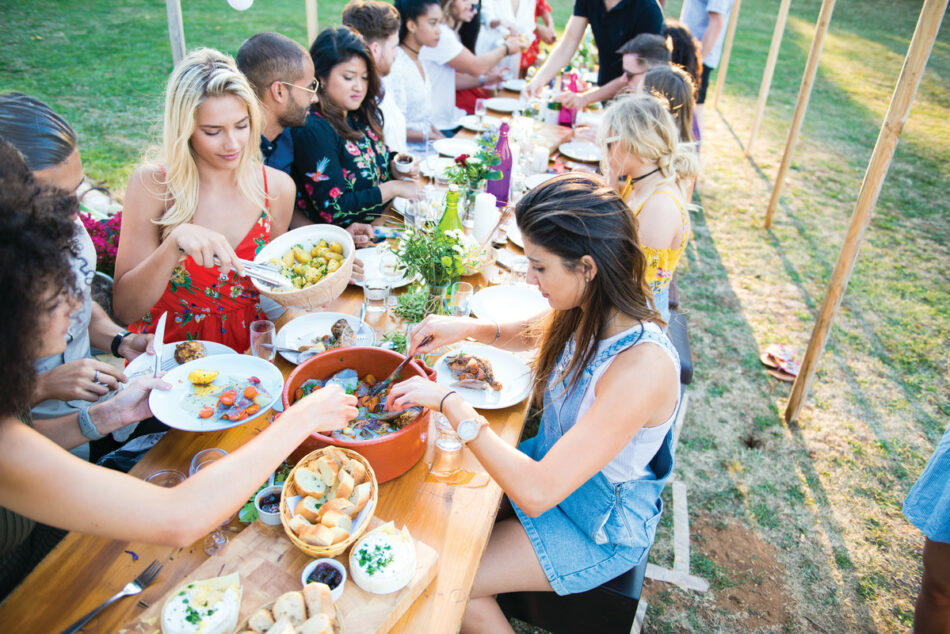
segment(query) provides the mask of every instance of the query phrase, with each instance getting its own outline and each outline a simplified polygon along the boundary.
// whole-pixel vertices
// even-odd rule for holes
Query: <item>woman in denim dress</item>
[[[679,397],[679,362],[675,351],[664,333],[645,278],[646,257],[638,244],[635,219],[619,196],[601,180],[585,174],[564,174],[531,191],[517,204],[516,215],[531,266],[527,281],[538,286],[553,310],[535,323],[500,323],[477,319],[430,316],[412,333],[412,347],[422,353],[468,337],[510,349],[540,348],[534,366],[535,398],[544,405],[539,432],[516,449],[500,438],[460,395],[429,380],[413,378],[393,387],[388,404],[391,409],[417,404],[442,411],[511,502],[517,517],[498,519],[481,562],[463,622],[462,631],[512,631],[493,596],[501,592],[546,590],[564,594],[582,592],[606,582],[638,564],[651,546],[662,507],[660,494],[672,468],[672,425]],[[418,345],[428,334],[434,339],[425,346]]]

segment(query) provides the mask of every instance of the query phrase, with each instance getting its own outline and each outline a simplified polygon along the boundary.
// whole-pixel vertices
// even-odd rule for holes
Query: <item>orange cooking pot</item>
[[[372,440],[354,441],[341,440],[315,432],[292,454],[301,456],[327,445],[334,445],[354,450],[364,456],[372,466],[379,483],[385,482],[401,475],[410,469],[426,452],[426,434],[429,424],[429,410],[425,409],[418,417],[400,430]],[[370,373],[380,380],[388,376],[406,357],[393,351],[374,347],[350,347],[331,350],[318,354],[300,364],[289,376],[285,383],[282,396],[284,407],[288,408],[296,391],[307,379],[326,380],[342,369],[354,369],[361,378]],[[403,379],[421,375],[433,381],[436,372],[416,358],[400,371]]]

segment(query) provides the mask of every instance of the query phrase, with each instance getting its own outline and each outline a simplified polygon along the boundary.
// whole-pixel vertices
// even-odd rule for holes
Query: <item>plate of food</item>
[[[389,283],[392,288],[400,288],[410,284],[413,280],[404,276],[405,269],[399,269],[403,274],[398,278],[394,280],[384,274],[381,268],[381,262],[382,256],[378,250],[374,247],[369,247],[356,250],[356,257],[362,261],[364,274],[363,279],[378,277],[385,279]],[[353,285],[362,286],[363,280],[358,281],[354,280]]]
[[[274,405],[281,396],[284,378],[276,366],[259,357],[235,354],[220,354],[189,361],[168,372],[163,379],[172,386],[170,390],[152,390],[149,396],[149,406],[154,416],[170,427],[187,431],[202,432],[222,430],[241,425]]]
[[[474,407],[482,409],[501,409],[517,404],[529,396],[532,385],[531,368],[512,353],[482,344],[465,342],[453,347],[434,364],[437,383],[455,390]]]
[[[502,87],[507,90],[520,93],[525,87],[528,82],[524,79],[517,78],[515,79],[508,79],[502,83]]]
[[[492,116],[486,114],[483,118],[482,125],[479,125],[478,117],[475,115],[465,115],[460,121],[460,125],[466,129],[475,132],[480,132],[485,129],[491,129],[499,127],[502,122],[502,119]]]
[[[453,159],[463,154],[471,156],[475,154],[478,150],[478,146],[476,142],[470,139],[448,138],[441,138],[433,141],[432,146],[439,154]]]
[[[498,112],[505,113],[512,113],[518,110],[521,106],[520,100],[515,98],[501,97],[494,97],[485,100],[485,104],[488,109]]]
[[[250,615],[234,632],[267,632],[271,631],[286,634],[301,632],[327,634],[337,634],[342,632],[342,615],[332,597],[329,589],[324,583],[312,582],[303,587],[302,591],[290,591],[253,611]]]
[[[578,141],[563,143],[558,148],[560,153],[571,159],[586,162],[596,163],[601,160],[602,154],[600,147],[590,142]]]
[[[239,573],[235,572],[228,575],[209,579],[192,581],[184,584],[170,594],[163,607],[161,615],[161,632],[169,634],[186,634],[198,631],[214,634],[225,634],[233,631],[238,623],[243,588],[240,582]]]
[[[309,313],[285,324],[278,332],[276,338],[276,345],[283,348],[294,348],[300,352],[317,353],[332,349],[357,345],[373,345],[375,341],[375,334],[371,326],[351,315],[333,312]],[[288,361],[295,364],[299,363],[299,353],[280,351],[280,355]]]
[[[550,310],[550,306],[536,286],[523,284],[514,286],[493,286],[487,287],[475,293],[470,304],[472,313],[477,317],[501,322],[525,320],[541,314]]]
[[[223,344],[211,341],[195,340],[189,341],[166,343],[162,349],[163,365],[167,366],[173,362],[172,368],[196,359],[221,354],[238,354],[238,352]],[[141,354],[130,362],[124,370],[126,377],[132,379],[147,375],[150,376],[153,370],[155,356],[145,354]]]

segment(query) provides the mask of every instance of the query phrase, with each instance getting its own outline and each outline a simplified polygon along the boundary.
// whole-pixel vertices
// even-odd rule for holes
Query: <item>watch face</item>
[[[467,442],[475,438],[477,435],[479,427],[475,421],[470,419],[461,421],[457,429],[458,436],[463,442]]]

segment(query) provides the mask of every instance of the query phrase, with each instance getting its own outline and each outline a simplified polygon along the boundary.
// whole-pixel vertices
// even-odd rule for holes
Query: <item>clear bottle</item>
[[[487,192],[494,195],[496,199],[496,204],[499,208],[507,205],[509,196],[513,159],[508,140],[510,128],[508,122],[503,122],[500,127],[499,134],[499,138],[496,149],[501,162],[497,168],[502,174],[501,180],[488,180],[486,190]]]
[[[443,232],[450,230],[458,230],[462,229],[462,223],[458,214],[459,189],[457,184],[450,184],[445,200],[445,210],[437,226],[438,231]]]

